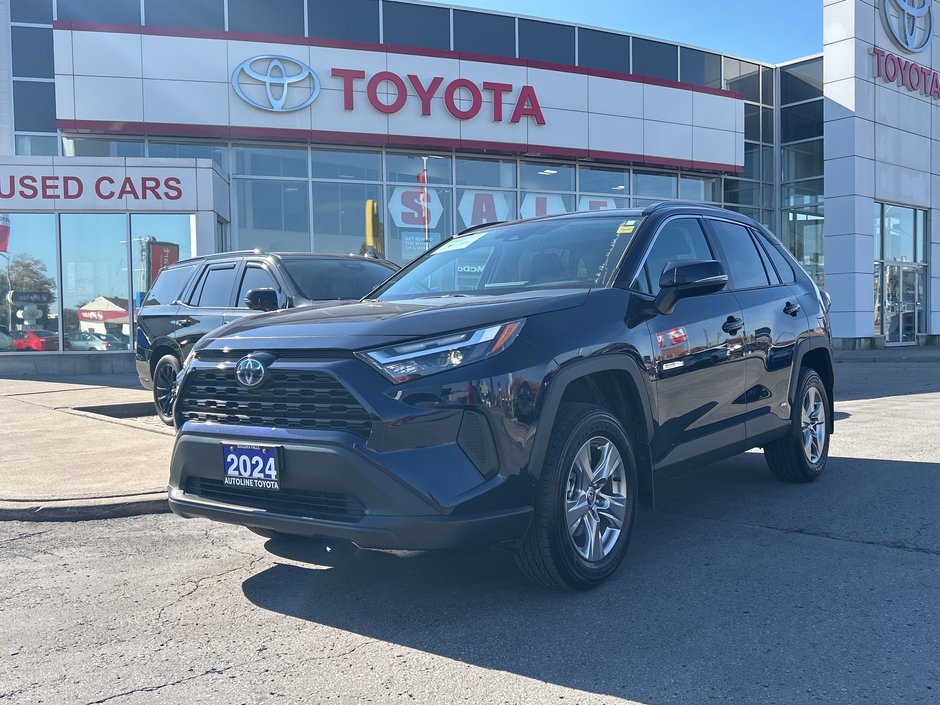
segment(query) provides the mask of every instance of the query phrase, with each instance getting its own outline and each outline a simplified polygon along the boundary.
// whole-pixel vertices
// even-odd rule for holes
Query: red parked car
[[[20,351],[54,351],[58,350],[58,337],[57,333],[45,330],[31,330],[29,331],[13,331],[9,334],[13,339],[15,350]]]

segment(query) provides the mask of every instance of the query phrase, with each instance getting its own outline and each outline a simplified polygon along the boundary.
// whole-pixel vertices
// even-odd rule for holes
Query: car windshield
[[[378,290],[372,297],[383,300],[438,296],[502,294],[513,291],[566,288],[589,288],[606,285],[640,224],[640,215],[620,215],[607,217],[598,216],[541,220],[492,227],[450,239],[408,266]]]
[[[326,300],[360,299],[389,277],[395,271],[388,265],[380,262],[361,259],[311,259],[299,258],[283,258],[283,265],[301,293],[306,298],[313,301]]]

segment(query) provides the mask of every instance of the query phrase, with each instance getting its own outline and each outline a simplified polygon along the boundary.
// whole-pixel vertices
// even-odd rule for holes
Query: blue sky
[[[448,4],[491,10],[608,28],[688,44],[767,62],[778,63],[822,52],[822,0],[538,0],[449,0]]]

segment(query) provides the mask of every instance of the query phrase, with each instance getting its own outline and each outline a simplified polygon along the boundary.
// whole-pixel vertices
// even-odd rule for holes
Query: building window
[[[146,25],[193,29],[214,30],[224,30],[224,0],[144,0],[145,18]]]
[[[784,182],[810,178],[817,178],[823,175],[823,141],[820,139],[783,146],[781,150],[783,177]]]
[[[720,177],[700,177],[681,174],[679,180],[679,198],[682,200],[687,200],[699,202],[709,202],[720,203],[722,196],[722,182]]]
[[[821,58],[785,67],[780,69],[780,78],[781,104],[795,103],[823,97],[823,62]]]
[[[325,179],[359,181],[382,181],[381,153],[369,151],[347,151],[313,148],[312,153],[312,174],[314,179]]]
[[[53,18],[52,10],[53,0],[11,0],[10,5],[11,21],[15,23],[17,22],[35,24],[52,24]]]
[[[721,89],[721,56],[685,47],[680,47],[681,69],[680,81],[687,83]]]
[[[388,258],[399,263],[408,262],[454,234],[453,201],[453,190],[448,187],[409,184],[398,186],[388,186]]]
[[[723,57],[724,73],[724,88],[731,91],[742,93],[746,100],[757,103],[761,102],[760,77],[759,65],[727,57]]]
[[[520,186],[524,189],[543,191],[562,191],[573,192],[575,188],[575,170],[574,166],[555,163],[527,162],[520,162]]]
[[[448,50],[450,49],[450,25],[449,10],[445,8],[385,1],[383,5],[383,40],[385,44]]]
[[[62,137],[63,155],[70,157],[127,157],[136,158],[144,156],[144,142],[140,140],[116,140],[96,138]]]
[[[774,70],[769,68],[765,68],[761,67],[761,87],[762,101],[764,105],[773,106],[774,104]]]
[[[49,214],[13,214],[6,216],[9,234],[5,242],[0,236],[0,326],[7,331],[38,330],[55,332],[55,341],[49,340],[38,345],[50,346],[54,351],[59,349],[58,337],[59,321],[57,276],[56,229],[55,215]],[[18,292],[39,292],[44,300],[34,304],[9,300],[9,291]],[[24,312],[22,318],[16,314],[20,311]]]
[[[16,155],[27,156],[56,156],[59,154],[58,147],[58,137],[54,135],[25,135],[17,134],[15,137],[15,151]]]
[[[575,64],[575,29],[571,26],[526,19],[518,19],[519,53],[520,58],[563,64],[571,66]]]
[[[216,164],[223,173],[227,173],[228,169],[227,148],[224,144],[182,142],[178,143],[162,142],[150,142],[148,148],[150,157],[165,158],[210,159]]]
[[[930,238],[928,214],[926,210],[891,204],[875,203],[874,326],[876,335],[883,335],[887,345],[913,344],[917,342],[917,335],[927,333],[927,285],[929,280],[927,254]]]
[[[228,0],[228,30],[235,32],[258,33],[274,35],[304,36],[304,0],[271,0],[261,3],[256,0]]]
[[[63,336],[64,349],[78,352],[100,351],[108,349],[89,334],[116,334],[130,341],[131,327],[128,267],[127,220],[124,214],[61,214],[60,221],[62,272]]]
[[[384,236],[381,218],[382,184],[314,182],[313,187],[314,250],[319,253],[346,254],[364,254],[371,245],[379,256],[384,256]]]
[[[343,0],[339,3],[334,0],[307,0],[308,12],[308,36],[318,38],[346,41],[355,41],[375,44],[379,43],[379,0]]]
[[[510,57],[516,57],[515,27],[515,18],[508,16],[454,9],[453,16],[454,51]]]
[[[632,45],[632,74],[676,81],[678,80],[678,46],[644,39],[633,38]]]
[[[243,249],[259,248],[266,251],[295,251],[302,252],[311,251],[308,180],[291,180],[235,178],[233,182],[238,248]]]
[[[196,239],[196,217],[192,214],[132,214],[130,218],[132,253],[132,280],[134,309],[139,308],[144,296],[148,291],[162,268],[191,257]]]
[[[583,192],[616,196],[626,196],[630,195],[629,171],[625,169],[597,167],[579,166],[579,192]]]
[[[458,157],[456,161],[456,185],[479,186],[502,188],[514,188],[516,184],[516,160],[510,159],[493,159]]]
[[[784,107],[780,110],[781,122],[781,142],[783,143],[821,137],[823,133],[823,100],[817,100],[810,102]]]
[[[606,70],[624,73],[630,73],[630,37],[622,35],[594,30],[578,28],[578,66]]]
[[[54,78],[53,43],[53,34],[51,29],[32,27],[11,26],[12,60],[13,76],[20,78]]]
[[[673,199],[677,197],[677,174],[636,171],[633,175],[633,194],[655,201]]]
[[[441,155],[428,155],[397,153],[388,153],[386,157],[386,179],[390,182],[401,182],[407,184],[423,183],[432,184],[452,184],[452,157]]]
[[[306,178],[308,174],[307,153],[306,148],[278,147],[259,147],[247,146],[234,148],[234,174],[239,175]]]
[[[57,20],[62,21],[72,21],[117,24],[141,25],[140,0],[58,0]]]
[[[57,131],[55,103],[55,85],[51,82],[35,82],[17,80],[13,82],[14,126],[15,131],[30,132],[53,133]]]

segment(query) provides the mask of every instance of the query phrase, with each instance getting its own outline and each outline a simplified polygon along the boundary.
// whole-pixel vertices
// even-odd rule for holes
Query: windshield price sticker
[[[469,246],[474,242],[479,239],[487,233],[487,231],[481,232],[463,236],[454,237],[439,247],[438,252],[445,252],[455,250],[463,249]]]
[[[627,234],[632,234],[635,228],[636,220],[629,220],[622,223],[617,229],[616,234],[620,235]]]

